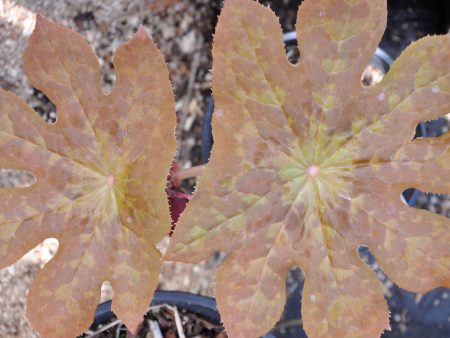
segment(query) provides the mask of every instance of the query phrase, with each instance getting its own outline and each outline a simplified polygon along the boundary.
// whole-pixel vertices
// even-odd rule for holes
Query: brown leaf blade
[[[309,337],[378,337],[389,325],[389,314],[377,277],[359,258],[357,250],[360,245],[368,245],[390,277],[406,289],[423,292],[438,286],[450,286],[450,223],[447,218],[411,208],[401,203],[400,194],[407,188],[414,187],[449,194],[450,187],[437,177],[449,177],[450,159],[448,135],[435,139],[412,140],[417,122],[442,116],[450,111],[450,36],[428,37],[413,44],[403,53],[384,80],[378,86],[367,88],[361,86],[361,74],[381,39],[386,23],[386,1],[321,0],[305,0],[300,7],[297,26],[301,58],[298,65],[289,64],[283,50],[281,30],[273,12],[250,0],[227,0],[220,16],[213,48],[213,90],[216,106],[213,125],[215,143],[210,162],[201,178],[196,193],[179,221],[165,258],[187,262],[198,262],[217,250],[230,254],[217,272],[217,300],[227,332],[233,337],[256,337],[264,334],[276,323],[284,304],[284,278],[287,270],[298,265],[306,272],[302,314],[305,329]]]
[[[175,149],[174,125],[175,121],[173,94],[166,65],[156,46],[142,29],[116,51],[114,62],[117,78],[113,92],[107,96],[100,89],[100,68],[97,58],[90,47],[79,34],[38,16],[36,27],[24,56],[25,71],[33,85],[44,92],[56,105],[58,112],[56,125],[48,125],[19,98],[0,89],[0,167],[30,170],[36,177],[36,184],[24,189],[0,189],[0,259],[2,267],[9,265],[47,237],[56,237],[60,244],[57,254],[37,276],[30,291],[27,314],[34,328],[44,337],[68,337],[78,335],[90,325],[98,301],[101,283],[106,280],[111,281],[115,294],[113,309],[132,332],[136,329],[156,287],[161,264],[160,253],[154,245],[169,232],[170,220],[165,190],[167,174]]]

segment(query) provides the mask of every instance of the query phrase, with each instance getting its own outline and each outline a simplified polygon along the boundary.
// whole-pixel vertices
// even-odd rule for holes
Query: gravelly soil
[[[0,0],[0,87],[11,91],[22,97],[49,122],[54,121],[57,116],[55,107],[44,95],[30,86],[22,71],[21,56],[34,26],[34,13],[40,13],[66,26],[75,28],[93,45],[102,65],[102,85],[105,92],[110,91],[115,80],[111,62],[114,49],[127,40],[140,25],[144,26],[158,44],[168,63],[175,94],[178,123],[179,150],[176,158],[184,168],[201,163],[200,141],[203,113],[210,94],[211,41],[217,15],[222,1],[194,0],[185,1],[167,0],[81,0],[77,1],[63,0]],[[24,314],[26,292],[34,276],[56,251],[57,241],[49,239],[14,265],[0,271],[0,337],[36,337],[27,323]],[[222,257],[217,256],[199,265],[191,265],[168,263],[164,265],[160,288],[170,290],[183,290],[212,296],[214,287],[213,274]],[[280,16],[284,32],[294,29],[296,8],[300,0],[274,1],[273,7]],[[450,201],[443,196],[423,195],[418,200],[418,205],[450,217]],[[27,173],[18,174],[0,168],[0,187],[31,185],[33,178]],[[102,300],[111,298],[112,291],[107,285],[103,290]],[[448,130],[448,121],[442,124],[442,131]]]

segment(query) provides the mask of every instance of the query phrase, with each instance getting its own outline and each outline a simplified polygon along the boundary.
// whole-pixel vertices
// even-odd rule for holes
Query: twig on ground
[[[120,338],[121,328],[122,325],[121,324],[117,326],[115,336],[116,338]]]
[[[149,326],[150,330],[153,335],[152,337],[155,338],[163,338],[162,331],[161,333],[160,327],[157,321],[149,320]]]
[[[99,333],[103,332],[119,324],[119,328],[121,326],[122,322],[121,320],[116,320],[108,324],[93,332],[84,338],[92,338],[96,337]]]
[[[189,106],[193,95],[194,87],[195,82],[198,70],[200,66],[201,56],[201,52],[204,40],[203,36],[198,36],[196,51],[193,54],[193,58],[191,64],[190,75],[188,81],[185,95],[183,99],[181,110],[181,121],[180,125],[183,130],[186,131],[190,130],[192,123],[196,116],[190,116],[189,111]],[[192,121],[191,123],[187,123],[189,116]],[[191,112],[192,115],[196,112]]]
[[[182,180],[194,177],[200,176],[202,173],[205,167],[205,165],[197,165],[199,166],[189,167],[191,168],[181,169],[177,170],[173,173],[175,182],[180,182],[180,184]]]
[[[178,310],[176,306],[173,306],[173,309],[175,321],[179,338],[186,338],[185,334],[184,333],[182,325],[180,316]]]
[[[154,13],[165,10],[170,7],[176,4],[180,0],[151,0],[150,4],[148,6],[149,10],[153,12]]]

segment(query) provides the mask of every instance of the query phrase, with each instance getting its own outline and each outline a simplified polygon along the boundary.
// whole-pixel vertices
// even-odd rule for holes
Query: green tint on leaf
[[[44,337],[73,337],[89,327],[100,296],[100,287],[105,280],[110,281],[114,290],[113,310],[126,324],[130,330],[135,330],[147,307],[157,283],[161,264],[160,253],[155,246],[169,230],[170,218],[165,190],[167,173],[175,150],[174,127],[175,123],[174,100],[168,72],[163,58],[144,30],[140,29],[132,39],[116,51],[114,61],[116,84],[111,94],[105,96],[100,87],[100,68],[97,57],[80,35],[38,16],[36,27],[24,56],[25,72],[34,86],[44,92],[55,104],[58,110],[57,121],[54,125],[46,124],[23,100],[12,94],[0,89],[0,167],[5,168],[31,171],[36,177],[36,183],[30,187],[21,189],[0,189],[0,267],[4,267],[14,262],[35,246],[48,237],[58,238],[60,244],[57,254],[36,277],[29,293],[27,315],[35,329]]]
[[[400,195],[407,188],[414,187],[431,192],[450,193],[450,136],[412,141],[417,123],[444,115],[450,111],[450,35],[427,37],[411,45],[397,61],[383,81],[375,87],[361,87],[361,76],[381,38],[386,24],[386,0],[304,0],[298,12],[297,29],[301,59],[298,65],[289,64],[285,55],[280,26],[271,10],[251,0],[226,0],[216,31],[213,52],[213,89],[216,105],[213,128],[215,142],[211,160],[199,182],[198,190],[178,224],[165,259],[193,262],[201,261],[216,251],[225,251],[229,255],[217,272],[216,289],[218,305],[229,336],[233,338],[256,337],[269,331],[281,315],[285,301],[285,274],[291,267],[300,266],[306,273],[302,312],[304,327],[309,337],[377,337],[390,326],[387,308],[377,276],[358,258],[357,247],[364,244],[370,248],[387,274],[401,287],[421,293],[439,286],[450,287],[450,222],[447,218],[409,207],[401,202]]]

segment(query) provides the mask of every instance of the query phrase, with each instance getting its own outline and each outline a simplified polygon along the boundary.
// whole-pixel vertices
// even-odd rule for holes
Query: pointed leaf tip
[[[35,30],[41,28],[41,27],[52,26],[57,26],[61,28],[62,28],[61,26],[56,23],[52,20],[39,13],[36,14],[36,19]]]
[[[146,30],[144,26],[142,25],[140,25],[137,31],[137,32],[142,34],[143,33],[146,35],[148,35]]]
[[[124,46],[132,46],[136,45],[136,48],[145,48],[140,46],[141,43],[145,44],[149,43],[154,44],[154,42],[150,35],[147,32],[145,28],[141,25],[137,30],[124,44]]]
[[[50,20],[46,19],[46,17],[39,13],[37,13],[36,16],[36,24],[40,24],[44,22],[48,21]]]
[[[149,36],[145,28],[141,25],[138,29],[135,35],[142,38],[149,38]]]

